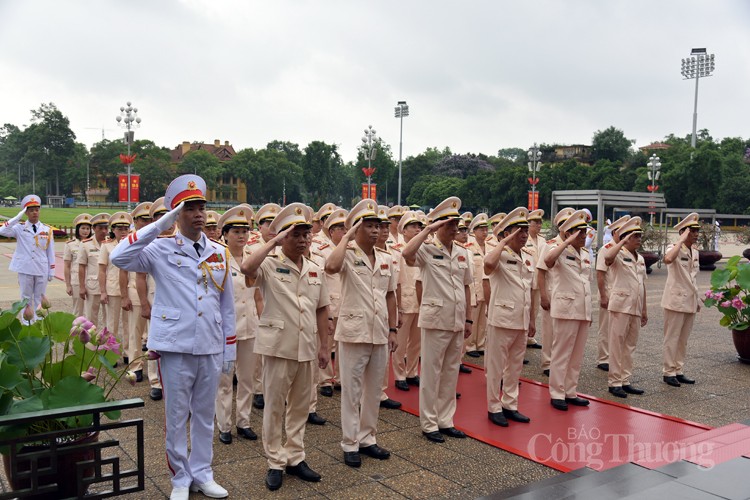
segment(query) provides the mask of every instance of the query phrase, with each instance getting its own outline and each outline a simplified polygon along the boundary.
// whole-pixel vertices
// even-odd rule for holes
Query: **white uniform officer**
[[[403,256],[406,264],[420,268],[423,289],[418,326],[422,328],[421,350],[422,356],[422,368],[419,397],[421,430],[427,439],[434,442],[444,442],[443,435],[458,438],[465,438],[466,434],[455,428],[453,422],[456,406],[456,389],[464,339],[471,335],[470,286],[472,282],[469,258],[466,249],[454,243],[458,228],[459,209],[462,201],[456,197],[450,197],[437,205],[429,216],[433,222],[411,240],[404,249]],[[435,236],[431,242],[424,242],[434,232]]]
[[[51,228],[39,221],[39,214],[42,200],[36,195],[26,195],[21,202],[22,210],[14,217],[6,222],[0,229],[0,235],[15,238],[17,242],[17,246],[8,269],[18,273],[18,280],[22,299],[27,299],[30,309],[34,312],[40,305],[42,296],[46,291],[48,281],[54,279],[55,269],[55,263],[54,240]],[[27,222],[19,222],[25,214],[27,218]]]
[[[84,301],[80,299],[80,293],[78,276],[79,268],[76,262],[82,240],[87,239],[91,234],[91,214],[84,213],[79,215],[73,220],[73,225],[75,229],[74,237],[65,244],[63,257],[64,267],[64,276],[66,287],[66,291],[73,300],[73,313],[76,317],[83,315],[84,309]]]
[[[152,275],[157,287],[152,307],[148,348],[160,353],[159,365],[165,400],[166,448],[173,489],[171,498],[187,499],[190,490],[201,491],[209,497],[224,498],[228,492],[214,481],[212,469],[214,405],[220,373],[229,373],[233,368],[236,352],[235,319],[232,282],[227,264],[229,256],[225,247],[208,239],[202,231],[205,220],[205,181],[196,175],[183,175],[174,180],[166,190],[164,204],[173,210],[154,223],[128,236],[111,253],[111,262],[127,271],[146,272]],[[159,233],[171,227],[176,220],[180,229],[174,237],[157,239]],[[187,424],[190,416],[190,452],[188,456]]]

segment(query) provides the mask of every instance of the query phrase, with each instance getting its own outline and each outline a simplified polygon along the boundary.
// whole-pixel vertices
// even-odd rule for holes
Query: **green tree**
[[[340,172],[343,164],[336,145],[330,145],[320,141],[312,141],[304,150],[304,156],[302,162],[304,184],[307,192],[306,202],[313,207],[318,207],[332,199],[336,198],[335,185],[335,174]]]
[[[595,131],[592,141],[592,156],[594,161],[603,159],[621,163],[625,162],[630,157],[630,148],[635,141],[627,139],[622,131],[612,126],[602,131],[600,130]]]
[[[284,188],[286,188],[286,203],[301,201],[302,170],[299,166],[288,160],[285,154],[277,149],[269,149],[255,150],[248,148],[237,153],[229,162],[228,168],[246,183],[248,189],[247,202],[258,205],[272,202],[280,204],[284,204]]]
[[[187,153],[179,164],[177,164],[177,175],[194,174],[201,176],[206,182],[208,189],[216,189],[219,181],[225,169],[220,160],[214,155],[205,150],[195,150]]]

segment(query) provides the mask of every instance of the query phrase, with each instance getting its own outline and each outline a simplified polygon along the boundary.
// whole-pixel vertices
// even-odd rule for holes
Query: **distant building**
[[[573,159],[583,163],[591,163],[592,146],[584,145],[566,145],[564,146],[556,146],[554,150],[555,157],[555,161],[563,161]]]
[[[661,142],[656,142],[639,148],[640,151],[647,155],[655,151],[670,149],[668,148],[672,147],[668,144]]]
[[[184,141],[179,145],[170,151],[171,161],[176,164],[181,163],[187,153],[200,150],[206,151],[215,156],[221,161],[229,161],[236,153],[232,145],[227,141],[222,145],[220,140],[217,139],[211,144]],[[247,188],[245,183],[237,177],[228,173],[219,179],[215,189],[208,188],[206,197],[208,201],[217,201],[246,202],[247,198]]]

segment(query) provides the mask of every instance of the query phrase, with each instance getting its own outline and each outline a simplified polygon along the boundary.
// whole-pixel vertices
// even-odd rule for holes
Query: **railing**
[[[10,448],[4,456],[9,483],[21,486],[14,491],[0,492],[0,500],[45,494],[52,498],[106,498],[145,490],[144,453],[144,427],[142,419],[136,419],[101,423],[101,413],[144,407],[143,400],[136,398],[118,401],[12,415],[0,416],[0,426],[9,426],[90,414],[93,418],[91,426],[53,431],[0,440],[0,447]],[[104,435],[102,431],[135,428],[136,446],[135,468],[121,471],[120,456],[102,457],[102,450],[118,447],[121,441]],[[54,476],[64,469],[73,470],[75,485],[71,491],[63,489]],[[70,441],[75,437],[82,435],[94,435],[99,439]],[[96,485],[93,492],[88,492],[89,488]]]

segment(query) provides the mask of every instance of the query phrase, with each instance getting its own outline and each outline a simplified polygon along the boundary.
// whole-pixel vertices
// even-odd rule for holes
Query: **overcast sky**
[[[428,147],[450,147],[453,152],[496,154],[500,147],[529,147],[533,143],[590,144],[594,131],[615,125],[640,147],[671,133],[687,135],[692,127],[694,81],[682,81],[679,62],[696,46],[716,54],[716,75],[700,81],[698,128],[708,128],[715,139],[728,136],[750,137],[747,115],[750,105],[750,2],[739,0],[555,0],[480,1],[412,0],[342,1],[142,0],[38,1],[0,0],[0,123],[29,125],[30,110],[53,101],[69,119],[78,139],[89,146],[104,135],[110,140],[121,136],[114,118],[128,99],[137,106],[143,121],[135,136],[171,148],[183,141],[230,141],[236,149],[264,147],[269,140],[290,140],[303,146],[315,139],[338,144],[345,161],[353,160],[364,128],[370,123],[398,157],[399,125],[393,109],[399,99],[408,101],[411,115],[404,120],[404,156],[418,154]]]

